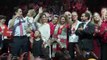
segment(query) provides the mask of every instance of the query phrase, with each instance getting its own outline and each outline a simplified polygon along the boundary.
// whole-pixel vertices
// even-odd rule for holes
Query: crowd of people
[[[40,59],[45,60],[81,60],[88,59],[92,58],[98,60],[107,60],[107,20],[107,8],[102,8],[101,10],[101,14],[97,12],[91,13],[91,11],[87,10],[82,13],[81,16],[78,16],[78,12],[74,11],[71,12],[67,11],[59,15],[50,13],[45,11],[44,8],[40,7],[39,8],[36,12],[34,8],[29,8],[27,13],[25,17],[23,16],[22,9],[19,7],[15,7],[14,10],[14,14],[12,18],[12,19],[9,20],[8,25],[8,26],[5,24],[6,18],[4,15],[0,15],[0,54],[7,53],[11,54],[10,60],[13,60],[24,59],[25,56],[21,57],[22,55],[26,55],[27,56],[25,60],[29,59],[30,60],[36,60]],[[31,56],[32,54],[32,58]]]

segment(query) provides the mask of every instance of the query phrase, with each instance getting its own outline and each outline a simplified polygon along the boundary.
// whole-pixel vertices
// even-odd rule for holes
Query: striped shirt
[[[27,35],[26,34],[27,24],[24,18],[16,18],[14,24],[13,32],[14,36],[20,36],[21,35],[20,32],[20,22],[19,24],[20,20],[22,24],[23,36]]]

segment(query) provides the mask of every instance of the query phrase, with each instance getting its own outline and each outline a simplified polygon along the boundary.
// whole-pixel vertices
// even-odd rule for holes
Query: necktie
[[[20,36],[23,36],[23,29],[21,20],[19,20],[20,26]]]

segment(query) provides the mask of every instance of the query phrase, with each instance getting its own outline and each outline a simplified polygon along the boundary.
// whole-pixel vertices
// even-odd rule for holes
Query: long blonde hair
[[[102,22],[100,15],[98,12],[94,12],[93,16],[92,17],[92,23],[95,24],[95,19],[94,18],[97,14],[97,18],[99,18],[98,25],[100,26]]]
[[[105,7],[104,6],[101,10],[101,17],[103,21],[105,19],[105,15],[107,11],[107,8]]]

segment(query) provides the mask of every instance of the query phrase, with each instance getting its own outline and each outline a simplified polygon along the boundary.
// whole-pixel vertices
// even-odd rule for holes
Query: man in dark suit
[[[83,56],[86,57],[88,55],[90,55],[91,50],[92,52],[93,46],[93,38],[94,28],[94,24],[92,24],[90,18],[90,14],[88,13],[83,13],[82,16],[82,22],[84,23],[79,24],[79,26],[76,32],[76,35],[80,36],[79,37],[79,43],[78,43],[81,51],[82,51]]]

